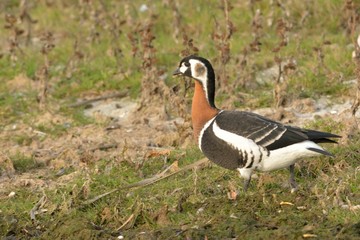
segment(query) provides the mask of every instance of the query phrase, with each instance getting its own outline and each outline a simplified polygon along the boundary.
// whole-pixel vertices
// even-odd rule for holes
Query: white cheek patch
[[[197,60],[193,59],[192,58],[189,62],[191,65],[191,71],[194,77],[198,80],[202,82],[204,86],[207,86],[207,79],[206,66],[205,68],[204,64]],[[200,67],[203,71],[199,71]]]
[[[201,62],[197,60],[193,59],[192,58],[189,62],[191,66],[191,72],[194,78],[200,81],[202,84],[205,94],[205,95],[208,100],[207,82],[207,74],[205,65]],[[204,71],[200,74],[202,75],[194,75],[198,72],[196,68],[200,68],[199,67],[203,68]]]

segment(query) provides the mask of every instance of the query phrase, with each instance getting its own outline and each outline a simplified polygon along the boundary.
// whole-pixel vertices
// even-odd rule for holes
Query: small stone
[[[196,213],[197,215],[201,214],[204,210],[205,209],[201,207],[201,208],[198,209]]]
[[[144,12],[148,10],[148,6],[146,4],[142,4],[139,9],[140,12]]]

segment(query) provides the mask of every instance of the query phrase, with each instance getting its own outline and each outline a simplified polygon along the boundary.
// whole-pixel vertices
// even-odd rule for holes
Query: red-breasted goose
[[[297,185],[294,178],[294,165],[300,158],[322,155],[333,156],[316,143],[337,143],[329,138],[339,138],[340,136],[334,134],[284,125],[280,123],[251,112],[221,110],[216,107],[214,102],[215,92],[215,74],[210,62],[202,57],[191,55],[181,60],[179,67],[173,74],[186,76],[195,79],[195,89],[192,104],[192,121],[194,136],[200,149],[207,158],[222,167],[229,169],[237,169],[245,180],[244,183],[244,192],[248,188],[253,170],[270,171],[288,167],[290,171],[290,184],[293,189],[296,189]]]

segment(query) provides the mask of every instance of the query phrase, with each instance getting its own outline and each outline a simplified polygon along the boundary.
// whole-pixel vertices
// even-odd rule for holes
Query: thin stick
[[[73,108],[85,105],[87,105],[94,102],[104,100],[111,98],[120,98],[124,97],[128,95],[128,91],[121,91],[123,92],[113,93],[115,94],[110,94],[98,97],[91,99],[85,100],[75,103],[69,104],[68,107],[72,107]]]
[[[109,144],[101,145],[88,149],[88,151],[92,151],[93,152],[97,150],[104,150],[102,151],[113,148],[117,148],[118,147],[118,143],[113,143],[115,144]]]
[[[43,195],[40,199],[34,206],[30,211],[30,217],[32,221],[35,221],[36,219],[35,214],[36,216],[36,211],[44,205],[46,201],[46,195]]]
[[[128,219],[116,230],[118,231],[125,227],[134,217],[135,216],[133,212]]]
[[[202,159],[194,163],[188,165],[176,171],[170,173],[166,175],[166,173],[174,166],[172,165],[171,165],[162,172],[154,176],[126,186],[117,188],[103,194],[97,196],[89,200],[83,202],[81,206],[85,206],[93,203],[106,196],[118,191],[137,187],[142,187],[150,185],[174,175],[197,167],[209,161],[205,158]]]

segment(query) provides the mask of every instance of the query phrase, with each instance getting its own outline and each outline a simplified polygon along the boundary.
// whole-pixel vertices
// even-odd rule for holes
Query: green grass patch
[[[40,163],[38,162],[32,157],[25,156],[19,153],[11,157],[11,160],[16,171],[20,173],[29,171],[30,170],[42,167],[44,166],[43,163]]]

